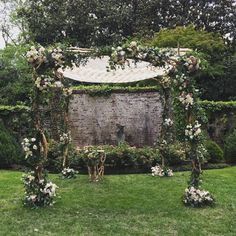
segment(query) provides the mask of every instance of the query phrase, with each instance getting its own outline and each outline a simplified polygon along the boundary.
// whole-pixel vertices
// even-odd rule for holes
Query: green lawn
[[[205,171],[203,177],[204,181],[203,188],[212,192],[217,200],[216,206],[212,208],[194,209],[184,207],[181,202],[181,196],[186,186],[186,182],[189,176],[189,172],[176,173],[174,177],[170,178],[163,178],[153,177],[147,174],[106,176],[102,182],[98,183],[89,183],[86,175],[80,176],[76,179],[70,180],[61,180],[55,175],[49,176],[60,187],[59,191],[60,197],[54,206],[42,209],[37,209],[33,210],[22,207],[21,198],[24,191],[20,180],[21,172],[4,171],[0,171],[0,235],[25,235],[65,235],[69,236],[74,235],[106,235],[110,236],[117,235],[159,235],[163,236],[168,235],[202,235],[219,235],[223,236],[228,235],[236,236],[236,167],[226,169]]]

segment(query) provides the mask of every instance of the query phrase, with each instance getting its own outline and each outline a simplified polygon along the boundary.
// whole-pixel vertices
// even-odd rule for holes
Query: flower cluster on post
[[[48,181],[45,175],[39,180],[37,178],[34,171],[32,171],[27,174],[23,175],[22,180],[25,187],[25,195],[23,200],[24,204],[24,205],[29,206],[35,208],[45,206],[50,206],[54,204],[55,203],[54,199],[56,196],[56,189],[59,187],[50,181]]]
[[[38,143],[36,142],[36,138],[32,138],[28,139],[29,138],[24,138],[22,144],[21,142],[24,151],[25,153],[25,159],[29,159],[27,158],[34,156],[32,155],[36,155],[36,151],[38,154],[39,146],[38,148]]]
[[[59,69],[62,69],[66,63],[64,51],[59,47],[51,48],[47,49],[39,45],[40,46],[32,46],[26,54],[26,58],[28,62],[32,67],[33,71],[33,76],[34,88],[32,98],[32,120],[35,134],[35,138],[25,139],[23,140],[22,145],[26,155],[25,156],[32,169],[31,174],[24,176],[23,179],[26,191],[26,195],[24,201],[25,205],[40,206],[50,205],[54,202],[53,199],[56,195],[56,186],[52,182],[48,181],[44,170],[44,165],[47,159],[48,147],[48,142],[45,135],[44,121],[41,114],[48,105],[51,109],[51,117],[53,121],[52,124],[57,123],[55,109],[59,106],[63,111],[63,115],[58,117],[63,117],[63,122],[60,123],[61,130],[63,133],[58,141],[63,143],[63,155],[65,160],[67,158],[68,150],[66,147],[70,142],[70,136],[67,125],[67,109],[69,98],[72,93],[72,91],[63,84],[63,76]],[[66,170],[66,176],[71,171]],[[57,103],[57,106],[53,105],[53,101]],[[68,165],[63,167],[68,168]]]
[[[193,141],[198,139],[201,133],[201,124],[196,120],[193,125],[191,124],[187,125],[185,131],[185,135],[188,140]]]
[[[22,145],[23,149],[25,153],[25,158],[29,164],[33,166],[33,170],[28,172],[28,173],[23,175],[22,179],[25,189],[25,195],[23,201],[24,205],[29,206],[34,208],[48,205],[52,205],[54,203],[54,199],[56,195],[56,190],[58,187],[50,181],[47,180],[46,175],[42,169],[39,173],[38,169],[41,167],[40,164],[43,160],[40,153],[41,145],[39,141],[35,138],[24,138]]]

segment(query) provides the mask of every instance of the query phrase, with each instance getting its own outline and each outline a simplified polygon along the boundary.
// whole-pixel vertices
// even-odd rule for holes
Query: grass
[[[99,183],[89,183],[86,175],[81,175],[77,179],[69,180],[61,180],[55,175],[50,175],[50,178],[60,187],[59,191],[60,197],[54,206],[42,209],[29,209],[22,206],[21,199],[24,191],[20,180],[21,172],[5,171],[0,171],[0,236],[5,235],[9,236],[14,235],[20,236],[21,235],[54,235],[58,236],[63,235],[69,236],[74,235],[106,235],[110,236],[117,235],[149,235],[178,235],[182,236],[203,235],[211,236],[216,235],[236,236],[236,167],[225,168],[225,169],[205,171],[203,177],[204,181],[203,188],[213,193],[217,201],[216,206],[199,209],[193,209],[183,206],[181,202],[181,197],[186,186],[186,183],[189,176],[189,172],[180,172],[171,178],[156,178],[146,174],[105,176],[104,180]]]

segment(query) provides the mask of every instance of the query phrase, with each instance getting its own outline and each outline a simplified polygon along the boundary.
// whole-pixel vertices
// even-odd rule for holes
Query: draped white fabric
[[[148,79],[153,78],[159,76],[164,76],[165,72],[164,68],[161,68],[150,66],[150,64],[146,62],[139,62],[135,64],[131,59],[129,62],[130,66],[125,66],[125,69],[118,68],[114,70],[108,72],[107,69],[109,57],[105,56],[101,58],[90,58],[85,65],[80,65],[79,67],[75,67],[71,69],[66,69],[63,73],[65,77],[74,80],[82,82],[95,83],[125,83],[139,81]]]

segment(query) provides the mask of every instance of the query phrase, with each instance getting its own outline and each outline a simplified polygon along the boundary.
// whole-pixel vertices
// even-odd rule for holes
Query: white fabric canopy
[[[151,66],[148,62],[139,62],[135,65],[132,60],[129,60],[131,66],[126,66],[125,69],[118,68],[114,70],[108,72],[107,69],[109,57],[105,56],[101,58],[90,58],[85,65],[80,65],[79,67],[75,67],[71,69],[66,69],[63,73],[65,77],[76,81],[92,83],[125,83],[139,81],[148,79],[153,78],[159,76],[164,76],[165,72],[164,68],[160,68]]]

